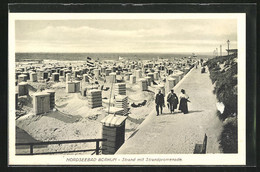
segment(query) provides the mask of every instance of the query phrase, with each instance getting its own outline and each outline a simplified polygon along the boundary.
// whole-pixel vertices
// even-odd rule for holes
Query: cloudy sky
[[[127,19],[121,20],[107,20],[98,19],[94,20],[36,20],[17,20],[15,23],[15,39],[16,52],[155,52],[159,53],[194,52],[208,52],[212,53],[214,49],[218,48],[221,43],[224,51],[227,47],[227,39],[231,40],[230,48],[236,48],[237,44],[237,27],[236,20],[218,19],[213,20],[211,19],[189,20],[191,19],[151,20],[144,19],[134,20]]]

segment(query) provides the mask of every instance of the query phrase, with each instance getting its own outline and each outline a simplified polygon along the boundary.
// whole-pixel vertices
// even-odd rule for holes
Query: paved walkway
[[[216,97],[212,92],[214,88],[209,77],[209,73],[200,74],[200,66],[198,69],[194,69],[189,72],[175,88],[175,93],[179,95],[181,89],[185,89],[190,98],[190,103],[188,104],[189,114],[184,114],[176,111],[174,114],[170,114],[168,109],[164,109],[163,114],[157,117],[154,109],[143,123],[139,126],[137,130],[121,147],[116,154],[182,154],[192,154],[196,143],[200,143],[201,144],[204,138],[205,132],[208,136],[207,153],[220,153],[218,138],[222,129],[222,124],[216,115]]]

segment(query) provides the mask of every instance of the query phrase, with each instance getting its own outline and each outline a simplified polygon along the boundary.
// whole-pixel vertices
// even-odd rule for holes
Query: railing
[[[22,143],[16,143],[16,146],[30,146],[30,153],[28,154],[15,154],[18,155],[28,155],[45,154],[63,153],[80,152],[95,151],[92,154],[92,156],[95,152],[96,155],[99,155],[99,152],[103,150],[100,146],[99,142],[106,141],[108,140],[106,139],[87,139],[85,140],[74,140],[58,141],[54,141],[40,142]],[[58,145],[62,144],[79,143],[85,143],[87,142],[96,142],[96,147],[95,149],[79,150],[68,151],[56,152],[52,152],[34,153],[33,151],[33,147],[36,145],[43,145],[60,144]]]

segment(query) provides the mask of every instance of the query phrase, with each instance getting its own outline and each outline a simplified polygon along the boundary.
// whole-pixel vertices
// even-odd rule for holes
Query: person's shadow
[[[193,113],[199,112],[203,112],[203,110],[190,110],[192,111],[188,111],[188,114]]]
[[[173,113],[167,112],[162,112],[164,113],[159,115],[159,116],[162,115],[162,116],[171,115],[183,114],[183,112],[179,111],[174,111]],[[188,114],[199,112],[203,112],[203,110],[190,110],[192,111],[188,111],[187,115]]]
[[[161,114],[158,115],[160,116],[169,116],[179,114],[183,112],[176,111],[172,113],[168,112],[164,112]]]

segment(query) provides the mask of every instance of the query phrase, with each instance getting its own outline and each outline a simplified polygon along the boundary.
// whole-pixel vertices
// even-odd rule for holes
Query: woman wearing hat
[[[180,101],[179,108],[179,110],[185,114],[189,113],[188,112],[188,109],[187,102],[191,102],[187,99],[189,99],[189,96],[186,94],[184,89],[181,89],[181,93],[179,97]]]

